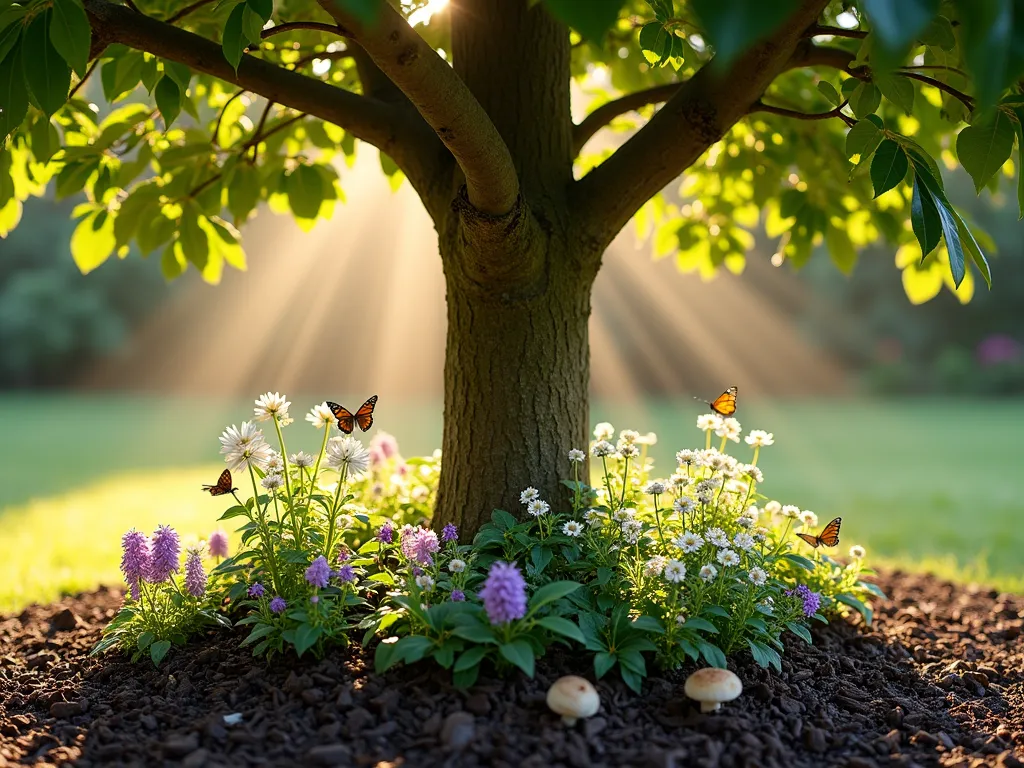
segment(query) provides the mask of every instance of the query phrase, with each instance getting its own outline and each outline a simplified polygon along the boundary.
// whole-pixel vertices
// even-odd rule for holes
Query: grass
[[[870,561],[908,568],[925,568],[955,580],[984,582],[1008,591],[1024,592],[1020,552],[1024,550],[1024,499],[1015,487],[1024,439],[1011,425],[1024,422],[1024,402],[935,401],[903,402],[751,402],[740,405],[744,428],[765,428],[775,433],[776,445],[763,450],[764,491],[783,502],[815,510],[822,522],[840,514],[844,519],[842,553],[854,542],[868,546]],[[130,526],[150,531],[159,523],[171,523],[188,536],[206,537],[224,505],[198,492],[199,483],[212,482],[219,468],[216,437],[223,426],[250,414],[248,402],[69,396],[0,397],[0,422],[5,426],[0,455],[0,610],[9,611],[33,601],[49,601],[63,593],[118,581],[119,537]],[[692,402],[645,402],[632,407],[595,403],[591,418],[660,434],[652,453],[666,475],[675,450],[701,441],[692,424],[701,408]],[[407,456],[427,452],[440,442],[439,406],[405,404],[380,411],[378,420],[398,436]],[[309,443],[288,447],[315,450],[316,434],[300,420],[286,434]],[[739,445],[734,452],[744,458],[748,447]],[[312,398],[292,398],[296,408]]]

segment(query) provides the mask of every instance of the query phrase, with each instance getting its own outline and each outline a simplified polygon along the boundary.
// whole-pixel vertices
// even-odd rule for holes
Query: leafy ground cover
[[[873,562],[928,568],[954,580],[986,582],[1010,591],[1024,592],[1019,553],[1024,547],[1024,530],[1018,525],[1024,506],[1012,480],[1024,438],[1006,426],[1024,420],[1024,403],[1016,401],[871,401],[752,402],[741,407],[746,425],[771,425],[777,442],[759,463],[770,478],[773,496],[817,511],[820,517],[844,516],[844,539],[865,544]],[[14,610],[32,601],[48,602],[61,594],[119,581],[117,536],[132,525],[151,531],[157,523],[170,523],[187,536],[206,537],[221,509],[197,490],[216,476],[216,443],[210,438],[248,403],[143,397],[51,396],[0,397],[0,417],[6,439],[0,445],[0,550],[10,554],[0,561],[0,610]],[[660,442],[649,450],[659,464],[668,464],[684,433],[691,434],[696,403],[649,401],[632,407],[595,404],[594,418],[659,430]],[[430,404],[388,405],[388,421],[406,454],[427,453],[437,442],[441,426]],[[81,449],[57,471],[51,453],[67,440],[72,431]]]

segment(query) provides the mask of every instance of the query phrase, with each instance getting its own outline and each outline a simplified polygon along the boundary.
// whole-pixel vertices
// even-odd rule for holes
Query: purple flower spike
[[[450,597],[451,601],[456,602],[462,602],[466,600],[465,594],[462,590],[454,589],[451,593]]]
[[[394,532],[394,526],[389,522],[385,522],[380,528],[376,537],[379,542],[383,544],[390,544],[393,542]]]
[[[786,596],[798,596],[803,602],[803,611],[806,617],[811,617],[820,609],[821,598],[820,594],[812,591],[805,585],[802,584],[797,586],[794,590],[787,590]]]
[[[258,599],[265,595],[265,588],[258,581],[249,586],[247,593],[250,598]]]
[[[151,555],[149,538],[134,528],[123,535],[122,540],[123,554],[121,564],[121,569],[129,586],[132,599],[137,601],[140,596],[139,582],[147,576],[150,567]]]
[[[443,527],[441,538],[442,542],[446,543],[450,541],[458,541],[458,529],[454,524],[448,523]]]
[[[479,593],[491,624],[496,625],[519,619],[526,614],[527,604],[526,584],[521,573],[514,563],[495,562],[491,567],[484,585]]]
[[[196,598],[202,598],[206,590],[207,580],[207,576],[203,567],[201,554],[199,549],[190,549],[186,558],[185,565],[185,583],[186,591],[192,596]]]
[[[208,546],[209,552],[212,557],[227,557],[229,553],[229,543],[227,534],[222,530],[216,530],[209,535]]]
[[[343,546],[340,550],[337,558],[339,563],[344,563],[350,558],[351,554],[347,548]]]
[[[167,580],[173,573],[178,571],[181,548],[179,536],[170,526],[159,526],[153,536],[151,549],[152,555],[147,580],[156,583],[161,583]]]
[[[410,560],[425,565],[432,565],[432,554],[439,551],[440,546],[437,534],[431,530],[418,527],[403,533],[401,541],[402,553]]]
[[[327,586],[331,574],[331,570],[324,556],[319,556],[313,562],[305,571],[305,580],[312,586],[318,588],[322,588]]]
[[[276,614],[280,614],[284,612],[287,607],[286,601],[281,596],[276,596],[270,602],[269,607],[272,612]]]
[[[336,574],[341,583],[350,583],[356,581],[356,575],[353,566],[349,564],[343,564]]]

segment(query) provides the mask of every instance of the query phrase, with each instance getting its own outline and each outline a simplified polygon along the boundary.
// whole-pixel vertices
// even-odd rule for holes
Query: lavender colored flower
[[[393,542],[394,532],[394,526],[389,522],[383,523],[379,529],[376,537],[379,542],[383,544],[390,544]]]
[[[339,563],[343,563],[347,561],[351,555],[350,551],[346,547],[342,546],[340,550],[337,558]]]
[[[356,581],[356,575],[352,565],[347,563],[342,565],[336,574],[340,582],[345,583],[350,583]]]
[[[207,582],[207,576],[203,567],[201,551],[197,548],[189,549],[185,563],[185,587],[187,592],[192,596],[196,598],[201,598],[205,594]]]
[[[461,590],[457,589],[453,589],[450,596],[451,601],[456,602],[462,602],[466,600],[465,593]]]
[[[305,580],[312,586],[318,588],[322,588],[327,586],[331,574],[331,570],[324,556],[319,556],[313,562],[305,571]]]
[[[121,562],[121,569],[129,586],[133,600],[138,600],[140,596],[139,582],[148,574],[151,559],[150,540],[142,533],[133,528],[123,535],[122,540],[123,555]]]
[[[401,541],[401,549],[406,558],[424,565],[429,565],[433,563],[431,555],[439,550],[440,546],[437,534],[431,530],[418,527],[407,531],[403,530]]]
[[[314,604],[318,604],[319,600],[319,596],[315,595],[314,595],[310,597],[310,603],[316,605]]]
[[[271,611],[276,614],[281,614],[287,609],[287,603],[281,596],[275,596],[270,602],[269,607]]]
[[[456,526],[452,523],[448,523],[443,528],[441,537],[441,541],[445,543],[458,540],[458,531]]]
[[[218,529],[210,534],[208,542],[208,547],[210,555],[214,557],[227,557],[229,553],[229,543],[227,534],[222,530]]]
[[[248,587],[247,593],[250,598],[258,599],[265,595],[265,588],[258,581]]]
[[[495,625],[519,619],[525,615],[527,608],[526,584],[521,573],[514,563],[495,562],[491,567],[483,587],[479,592],[490,622]]]
[[[178,571],[181,548],[179,536],[170,526],[158,526],[152,538],[151,550],[152,555],[146,580],[156,583],[161,583],[167,580],[173,573]]]
[[[805,585],[802,584],[797,586],[794,590],[788,590],[785,594],[788,596],[798,596],[803,602],[803,611],[806,617],[811,617],[818,611],[821,601],[821,595],[812,591]]]

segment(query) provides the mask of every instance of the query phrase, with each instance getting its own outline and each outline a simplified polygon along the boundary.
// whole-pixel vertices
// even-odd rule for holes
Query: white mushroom
[[[564,676],[555,681],[547,693],[546,700],[547,704],[552,711],[562,716],[563,722],[570,727],[580,718],[592,717],[600,708],[600,697],[593,685],[586,679],[576,676]]]
[[[686,696],[701,703],[701,712],[706,713],[720,708],[721,703],[733,700],[742,693],[742,684],[739,678],[732,672],[726,669],[712,668],[705,668],[696,671],[687,678],[684,689]]]

